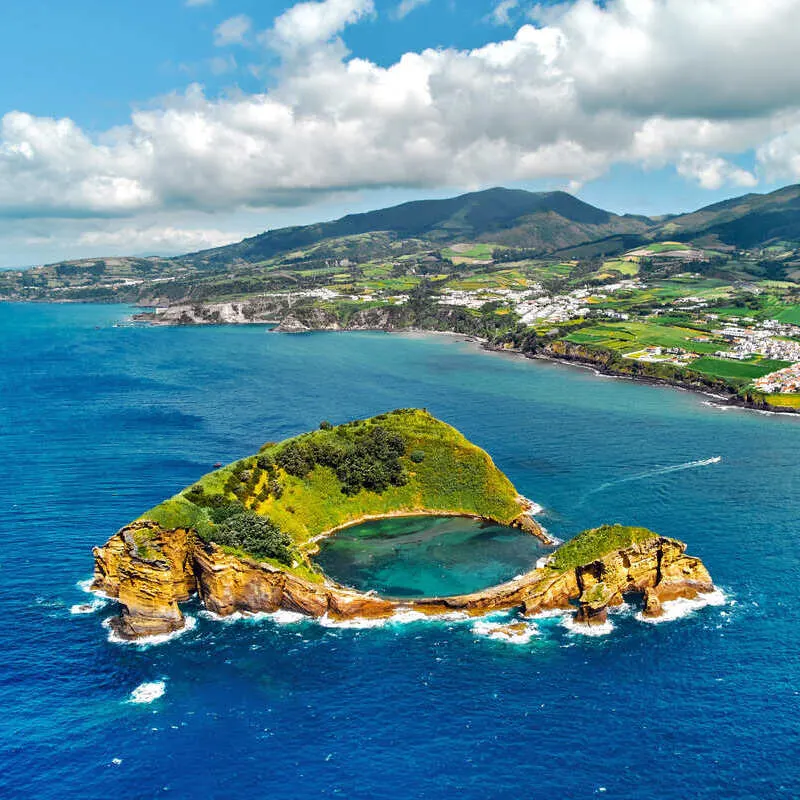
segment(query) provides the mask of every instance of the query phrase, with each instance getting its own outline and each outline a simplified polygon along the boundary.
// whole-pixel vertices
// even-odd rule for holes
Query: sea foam
[[[148,704],[163,696],[166,690],[165,681],[143,682],[131,692],[128,702],[135,704]]]
[[[608,635],[613,632],[615,626],[610,620],[598,625],[589,625],[575,621],[574,616],[571,614],[564,614],[560,624],[572,633],[592,637],[598,637]]]
[[[76,585],[79,589],[98,598],[109,600],[113,599],[101,591],[91,588],[94,580],[95,579],[92,577],[77,582]]]
[[[722,591],[715,587],[714,591],[700,594],[694,599],[681,598],[670,601],[665,601],[662,605],[663,614],[658,617],[647,617],[640,611],[635,614],[636,620],[652,624],[674,621],[685,617],[706,606],[724,606],[727,602],[727,597]]]
[[[505,622],[499,622],[487,620],[478,620],[473,624],[472,629],[475,634],[495,640],[518,645],[529,643],[534,637],[540,634],[538,627],[532,622],[520,623],[525,627],[520,630],[511,630],[509,626],[521,624],[512,620]]]
[[[108,601],[99,597],[93,599],[91,603],[75,604],[71,606],[70,611],[71,614],[76,615],[91,614],[105,607]]]
[[[318,623],[323,627],[330,628],[355,629],[366,629],[377,628],[385,626],[390,618],[355,618],[344,620],[337,620],[329,617],[327,613],[318,619]]]
[[[214,612],[207,610],[203,610],[199,612],[200,616],[207,619],[226,624],[230,624],[238,622],[243,622],[258,623],[264,621],[271,621],[280,625],[294,624],[309,619],[303,613],[280,609],[278,611],[272,612],[246,612],[238,611],[228,615],[220,615]]]
[[[184,627],[174,632],[143,637],[135,640],[129,640],[118,636],[112,628],[108,619],[103,622],[103,626],[109,631],[107,639],[110,643],[129,645],[134,645],[141,648],[145,648],[166,643],[181,636],[185,633],[192,630],[196,626],[197,622],[195,617],[186,615]]]

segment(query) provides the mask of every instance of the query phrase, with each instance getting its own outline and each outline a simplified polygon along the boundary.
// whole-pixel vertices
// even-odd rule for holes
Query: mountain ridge
[[[619,215],[587,203],[564,191],[538,192],[497,187],[442,199],[413,201],[315,224],[271,229],[231,244],[171,257],[120,256],[69,260],[23,270],[4,270],[0,275],[0,297],[13,300],[40,299],[134,302],[148,306],[268,293],[272,291],[323,286],[327,278],[346,283],[341,273],[351,273],[350,284],[367,270],[370,274],[432,276],[486,264],[550,260],[565,262],[613,259],[630,251],[660,242],[680,242],[710,254],[754,250],[754,257],[763,258],[768,247],[778,245],[779,254],[800,252],[800,185],[791,185],[766,194],[748,193],[683,214],[653,218],[631,214]],[[791,268],[771,270],[772,276],[794,275],[796,257],[790,256]]]
[[[590,228],[601,228],[604,234],[637,231],[648,224],[632,215],[620,216],[591,205],[563,191],[540,192],[495,187],[444,199],[409,201],[394,206],[356,214],[349,214],[332,221],[268,230],[234,244],[198,251],[174,259],[190,259],[212,265],[220,261],[220,256],[229,261],[237,260],[253,263],[327,240],[373,233],[386,233],[397,238],[416,238],[444,244],[466,239],[481,241],[494,234],[498,244],[530,246],[547,249],[547,239],[556,239],[559,246],[581,243],[594,232]]]

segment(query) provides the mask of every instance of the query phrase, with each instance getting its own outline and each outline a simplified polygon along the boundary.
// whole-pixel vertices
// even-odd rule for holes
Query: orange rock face
[[[112,627],[119,636],[132,639],[172,632],[184,627],[184,617],[177,603],[188,599],[196,589],[191,553],[195,537],[191,532],[181,529],[164,531],[153,523],[143,522],[128,526],[113,536],[103,548],[95,548],[95,574],[92,588],[118,599],[122,607],[122,614],[112,621]],[[148,551],[156,554],[154,558],[142,557],[136,543],[138,537],[146,539]]]
[[[219,547],[199,541],[191,530],[164,530],[150,522],[139,522],[122,529],[103,547],[95,549],[95,575],[93,587],[119,600],[123,611],[112,623],[119,636],[132,639],[180,630],[185,622],[178,604],[197,591],[206,609],[224,617],[236,612],[274,612],[281,609],[316,617],[326,616],[340,620],[355,618],[386,618],[400,611],[417,611],[430,616],[458,612],[476,616],[495,611],[519,608],[528,616],[554,609],[576,609],[576,621],[596,625],[605,621],[607,608],[622,603],[624,596],[633,594],[645,598],[645,615],[658,616],[662,602],[680,597],[693,597],[713,589],[711,578],[700,560],[685,555],[684,543],[658,536],[608,554],[589,564],[562,571],[544,566],[514,580],[469,595],[413,600],[398,600],[350,590],[329,581],[315,583],[264,563],[227,554]]]

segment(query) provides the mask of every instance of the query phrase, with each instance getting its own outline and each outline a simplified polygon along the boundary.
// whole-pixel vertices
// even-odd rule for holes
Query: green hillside
[[[406,409],[336,426],[322,423],[320,429],[279,443],[266,444],[259,453],[207,474],[191,487],[145,513],[140,519],[155,521],[165,528],[193,528],[202,539],[227,546],[234,552],[249,554],[308,571],[307,553],[316,536],[362,518],[397,513],[436,512],[479,516],[508,524],[522,512],[515,488],[484,451],[468,441],[460,432],[421,409]],[[136,542],[142,552],[147,553],[147,540]]]
[[[767,194],[749,194],[711,205],[691,213],[673,217],[663,224],[659,230],[671,238],[678,238],[682,240],[707,238],[740,248],[751,248],[761,246],[773,241],[787,240],[800,241],[800,185],[792,185]]]
[[[618,232],[637,232],[648,227],[641,219],[620,217],[592,206],[564,192],[539,192],[494,188],[447,199],[407,202],[393,207],[360,214],[351,214],[334,221],[268,231],[236,244],[192,254],[189,258],[195,265],[239,262],[255,263],[288,252],[312,247],[323,241],[377,232],[387,233],[394,239],[423,239],[433,242],[446,242],[491,238],[501,244],[550,249],[569,246]]]

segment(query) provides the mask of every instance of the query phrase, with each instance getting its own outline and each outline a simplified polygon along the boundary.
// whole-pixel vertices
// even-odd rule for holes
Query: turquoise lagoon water
[[[510,579],[535,567],[537,560],[552,551],[530,534],[508,527],[457,517],[412,517],[372,521],[345,529],[320,543],[320,553],[314,558],[328,575],[343,584],[364,591],[375,591],[391,597],[411,597],[440,596],[473,592]]]
[[[488,354],[452,337],[401,337],[374,333],[283,336],[257,328],[155,329],[113,326],[130,312],[121,307],[0,305],[0,709],[0,796],[35,798],[299,798],[520,797],[677,799],[692,798],[792,798],[800,796],[799,737],[800,419],[718,409],[694,394],[597,377],[585,370]],[[658,625],[639,622],[634,608],[614,617],[611,633],[593,638],[577,634],[556,617],[541,620],[526,644],[498,641],[470,621],[397,622],[369,630],[271,618],[220,624],[189,604],[195,627],[167,643],[145,647],[110,643],[101,622],[115,611],[110,604],[86,614],[70,612],[93,599],[75,584],[91,575],[91,549],[127,521],[211,468],[325,420],[341,421],[401,406],[425,406],[487,449],[523,493],[546,508],[541,521],[560,538],[601,522],[636,523],[684,539],[705,561],[728,600]]]

